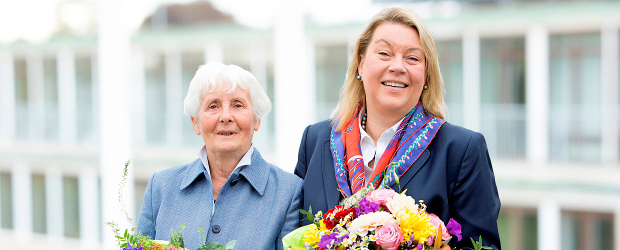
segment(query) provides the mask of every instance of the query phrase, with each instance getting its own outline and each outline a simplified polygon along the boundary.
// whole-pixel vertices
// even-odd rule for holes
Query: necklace
[[[364,112],[364,114],[361,121],[361,125],[363,130],[366,131],[367,116],[367,112]]]

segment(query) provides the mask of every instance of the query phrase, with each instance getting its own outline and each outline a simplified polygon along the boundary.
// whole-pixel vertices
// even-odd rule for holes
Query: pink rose
[[[366,197],[367,200],[375,203],[379,205],[383,205],[397,193],[394,190],[390,189],[379,189],[370,193],[370,195]]]
[[[451,237],[444,223],[439,217],[434,214],[430,213],[428,213],[428,215],[430,219],[431,224],[433,224],[436,228],[435,232],[437,236],[438,234],[438,230],[441,225],[442,231],[442,242],[446,241],[447,240]],[[433,241],[429,240],[430,245],[431,244],[434,244],[434,241],[435,237],[431,237],[433,238]]]
[[[375,232],[376,239],[376,243],[381,246],[381,249],[390,250],[397,250],[402,242],[404,237],[403,233],[401,232],[400,227],[396,224],[386,224],[378,228]]]

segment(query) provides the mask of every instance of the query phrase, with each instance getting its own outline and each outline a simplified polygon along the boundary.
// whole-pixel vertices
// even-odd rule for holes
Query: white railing
[[[521,104],[483,104],[481,107],[481,131],[485,137],[491,158],[520,159],[525,158],[525,138],[526,133],[525,124],[525,105]]]

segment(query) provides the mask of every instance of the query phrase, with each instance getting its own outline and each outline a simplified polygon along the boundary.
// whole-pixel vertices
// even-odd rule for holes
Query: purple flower
[[[132,247],[130,242],[128,238],[127,241],[127,245],[124,249],[123,247],[123,250],[132,250]],[[135,249],[134,247],[133,249]]]
[[[421,243],[419,243],[416,248],[416,250],[423,250],[424,245]]]
[[[328,248],[335,245],[339,244],[345,239],[349,237],[348,235],[339,235],[338,231],[331,234],[327,234],[321,237],[320,241],[317,245],[321,248]]]
[[[361,215],[379,211],[380,210],[380,206],[373,202],[367,200],[367,197],[364,197],[359,203],[359,207],[356,208],[356,217],[358,217]]]
[[[127,245],[124,249],[123,247],[123,250],[143,250],[143,247],[141,246],[137,248],[131,246],[130,242],[129,241],[128,239],[127,241]]]
[[[446,227],[447,230],[449,234],[457,237],[457,238],[459,242],[462,238],[462,236],[461,225],[456,221],[452,218],[451,218],[448,223]]]
[[[414,241],[415,241],[415,238],[413,233],[412,235],[411,233],[410,238],[407,242],[408,246],[412,246]]]

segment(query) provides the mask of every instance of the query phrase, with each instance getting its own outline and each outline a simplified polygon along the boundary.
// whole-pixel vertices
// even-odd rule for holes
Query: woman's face
[[[196,118],[191,118],[196,133],[202,136],[206,146],[207,151],[210,155],[224,153],[235,153],[243,155],[250,148],[253,136],[253,132],[258,130],[260,126],[260,121],[255,120],[252,103],[250,97],[249,91],[237,88],[231,93],[227,93],[229,90],[221,90],[217,92],[207,93],[203,98]]]
[[[415,29],[398,23],[387,22],[379,25],[376,29],[366,52],[361,58],[358,70],[363,82],[366,96],[366,103],[371,110],[382,112],[398,113],[403,115],[410,111],[418,102],[425,83],[425,59],[418,33]]]

